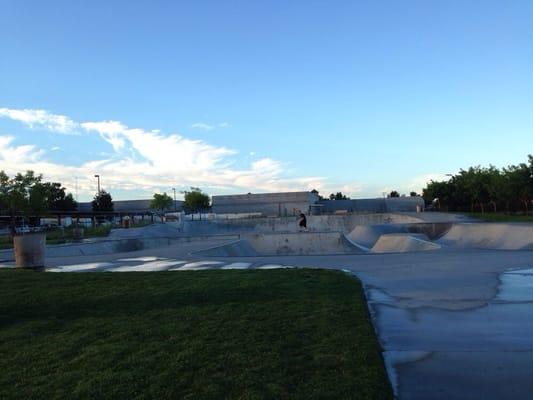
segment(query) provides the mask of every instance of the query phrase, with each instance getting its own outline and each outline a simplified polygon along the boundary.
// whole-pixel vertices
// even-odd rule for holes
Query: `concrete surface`
[[[449,231],[436,233],[436,243],[444,245],[441,249],[390,254],[366,253],[335,255],[263,256],[233,257],[229,254],[208,256],[195,253],[224,244],[231,244],[237,241],[204,240],[175,242],[167,246],[122,253],[47,258],[48,271],[56,272],[65,271],[175,271],[209,269],[285,268],[298,267],[339,269],[359,277],[363,283],[371,316],[381,345],[388,373],[398,399],[529,399],[533,390],[533,252],[529,244],[533,239],[533,224],[469,224],[449,227]],[[499,249],[475,248],[481,246],[494,246]],[[4,267],[13,267],[12,263],[4,263]]]
[[[260,255],[264,256],[283,255],[312,255],[345,254],[357,253],[362,250],[346,240],[343,234],[339,232],[300,232],[298,233],[261,233],[241,235],[242,239],[236,242],[231,243],[200,251],[196,253],[197,255],[212,256],[256,256]]]
[[[454,224],[450,230],[438,242],[444,245],[456,247],[467,248],[502,249],[512,250],[523,249],[533,249],[533,225],[524,223],[464,223],[462,224]]]
[[[423,234],[411,234],[398,233],[394,234],[385,234],[380,236],[378,240],[371,249],[372,252],[379,253],[402,252],[427,251],[440,249],[442,247],[435,243],[429,241],[428,237]]]
[[[192,221],[185,221],[184,226],[184,231],[186,234],[225,233],[239,233],[298,232],[300,228],[298,225],[299,217],[296,216],[292,217],[279,217],[240,219]],[[400,223],[410,223],[423,222],[423,219],[416,217],[416,215],[421,215],[424,213],[401,214],[387,213],[377,214],[320,215],[313,215],[307,216],[307,225],[309,231],[317,231],[321,232],[328,231],[342,232],[347,233],[352,231],[357,225],[366,225]]]

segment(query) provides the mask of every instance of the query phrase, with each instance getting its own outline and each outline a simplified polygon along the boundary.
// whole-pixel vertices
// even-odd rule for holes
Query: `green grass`
[[[497,213],[468,213],[467,215],[474,218],[489,222],[533,222],[533,215],[513,215]]]
[[[338,271],[308,270],[163,272],[137,273],[45,273],[0,269],[0,399],[347,399],[391,399],[392,395],[360,285],[357,280]]]

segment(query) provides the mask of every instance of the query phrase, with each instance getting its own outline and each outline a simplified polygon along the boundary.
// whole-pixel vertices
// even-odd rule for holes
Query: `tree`
[[[390,198],[396,197],[400,197],[399,191],[398,193],[396,190],[392,190],[394,191],[391,191],[388,197],[392,197]]]
[[[150,204],[150,208],[157,210],[158,210],[161,215],[163,214],[164,210],[171,208],[173,202],[172,198],[165,193],[162,194],[154,193],[153,198]]]
[[[415,197],[419,196],[415,191],[411,191],[410,193],[410,197]]]
[[[423,190],[424,201],[429,202],[439,198],[438,205],[446,205],[447,209],[462,211],[470,210],[472,212],[478,207],[483,214],[486,210],[486,205],[490,203],[493,213],[500,209],[504,209],[508,212],[522,210],[527,214],[533,198],[533,156],[529,154],[527,163],[521,163],[517,165],[511,165],[505,168],[499,169],[491,165],[487,168],[479,166],[471,167],[465,170],[461,169],[459,173],[454,175],[447,181],[438,182],[434,181],[429,182]]]
[[[49,204],[48,206],[51,211],[72,211],[77,209],[77,203],[73,198],[72,194],[65,194],[65,188],[62,187],[60,183],[55,182],[53,183],[48,182],[44,184],[48,192],[48,200]]]
[[[3,212],[7,213],[11,218],[11,230],[13,235],[15,233],[16,219],[17,216],[24,216],[37,219],[47,211],[49,202],[48,195],[48,191],[46,185],[42,183],[42,175],[35,175],[33,171],[29,170],[24,174],[19,173],[11,179],[4,171],[0,171],[0,206]]]
[[[93,212],[112,212],[114,208],[113,202],[112,198],[110,194],[104,190],[102,190],[96,194],[92,202],[92,208]]]
[[[208,195],[202,192],[200,188],[195,187],[191,187],[189,191],[183,191],[184,197],[184,203],[183,205],[184,209],[192,213],[199,212],[208,209],[210,206],[210,199]]]
[[[323,196],[320,195],[318,190],[314,189],[312,189],[310,193],[312,193],[316,195],[317,195],[319,200],[323,200]]]
[[[338,192],[335,194],[331,193],[329,197],[330,200],[346,200],[350,199],[345,195],[341,193],[343,192]]]

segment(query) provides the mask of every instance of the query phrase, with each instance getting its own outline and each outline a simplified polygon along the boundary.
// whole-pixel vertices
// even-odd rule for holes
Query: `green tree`
[[[24,216],[30,218],[34,218],[38,220],[40,216],[47,212],[49,201],[48,197],[49,193],[46,186],[42,181],[42,175],[36,175],[33,171],[29,170],[24,174],[19,173],[11,179],[4,171],[0,171],[0,206],[3,212],[8,214],[11,218],[11,232],[15,233],[16,220],[17,216]]]
[[[396,197],[400,197],[400,195],[398,191],[394,190],[392,191],[391,191],[388,197],[392,197],[390,198]]]
[[[346,200],[350,199],[345,195],[341,193],[343,192],[338,192],[335,194],[331,193],[329,197],[330,200]]]
[[[443,204],[446,205],[449,203],[450,193],[450,186],[448,182],[444,181],[435,181],[431,180],[423,190],[422,196],[427,204],[432,204],[436,202],[439,208],[441,208]]]
[[[92,202],[92,208],[93,212],[112,212],[114,208],[112,197],[109,193],[104,190],[102,190],[96,194]]]
[[[44,184],[48,192],[48,200],[49,204],[48,206],[51,211],[72,211],[77,209],[77,203],[74,199],[71,193],[66,194],[65,189],[60,183],[55,182],[53,183],[48,182]]]
[[[210,198],[207,194],[202,192],[200,188],[195,187],[191,187],[189,191],[183,191],[184,197],[184,203],[183,205],[184,209],[191,213],[200,212],[209,208],[210,206]]]
[[[429,202],[438,197],[440,205],[446,204],[446,209],[462,211],[469,210],[473,212],[478,206],[482,213],[486,211],[485,207],[487,204],[492,206],[492,211],[496,212],[499,208],[508,211],[515,211],[522,210],[528,213],[533,199],[533,155],[528,155],[528,162],[515,165],[511,165],[501,170],[491,165],[487,168],[479,166],[471,167],[465,170],[461,169],[459,173],[454,175],[447,181],[438,182],[434,181],[429,182],[423,192],[424,201]]]
[[[172,206],[173,202],[172,198],[165,193],[162,194],[154,193],[153,198],[150,203],[150,208],[156,210],[158,210],[160,214],[164,214],[163,213],[166,209],[170,209]]]

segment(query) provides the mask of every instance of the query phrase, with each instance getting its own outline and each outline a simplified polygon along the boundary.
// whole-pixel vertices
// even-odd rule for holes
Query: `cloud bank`
[[[267,157],[253,160],[247,167],[235,167],[240,155],[233,149],[212,145],[202,140],[194,140],[178,134],[164,134],[157,130],[149,131],[137,128],[131,128],[122,122],[109,120],[77,122],[66,116],[53,114],[45,110],[0,108],[0,117],[18,121],[31,129],[41,129],[62,134],[83,133],[79,138],[81,149],[86,135],[97,135],[111,146],[114,151],[108,156],[104,156],[76,165],[66,165],[50,159],[47,152],[31,144],[16,145],[14,135],[0,135],[0,168],[11,174],[29,169],[43,174],[47,180],[60,181],[72,192],[76,183],[82,199],[94,193],[94,173],[101,174],[104,188],[111,191],[118,189],[136,192],[128,197],[149,196],[155,191],[169,191],[171,187],[184,188],[191,186],[199,186],[211,193],[224,192],[285,191],[306,190],[327,190],[322,176],[289,176],[286,163]],[[219,127],[230,125],[222,122]]]

